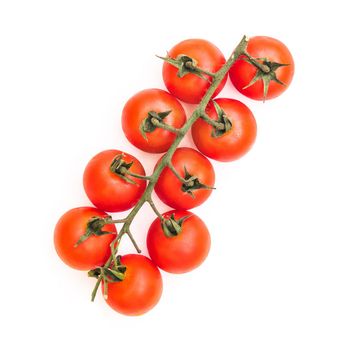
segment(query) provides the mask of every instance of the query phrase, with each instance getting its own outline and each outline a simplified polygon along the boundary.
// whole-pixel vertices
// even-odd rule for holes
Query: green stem
[[[220,130],[224,130],[225,128],[224,124],[220,122],[218,122],[212,119],[205,113],[202,116],[201,114],[201,119],[202,119],[207,123],[215,128],[215,129]]]
[[[173,165],[171,161],[167,164],[167,165],[172,172],[177,178],[177,179],[183,183],[188,185],[191,186],[193,185],[193,181],[196,179],[196,176],[191,176],[188,178],[182,177]],[[186,173],[186,169],[185,167],[185,171]],[[191,182],[192,184],[190,184]]]
[[[265,73],[269,73],[271,68],[266,65],[261,63],[256,59],[252,57],[249,53],[245,51],[244,54],[252,64],[258,68],[263,72]]]
[[[187,182],[189,180],[187,180],[180,175],[173,165],[171,161],[167,164],[167,165],[172,172],[177,178],[177,179],[183,183]]]
[[[122,219],[113,219],[111,218],[105,221],[107,221],[106,225],[107,224],[113,224],[120,223],[124,223],[126,222],[126,218]]]
[[[149,178],[149,182],[143,194],[126,218],[124,224],[115,240],[111,244],[111,248],[116,248],[112,250],[117,251],[121,238],[124,234],[129,232],[131,223],[145,202],[149,202],[153,210],[152,204],[151,195],[157,181],[163,169],[171,163],[171,159],[173,155],[184,136],[189,130],[196,120],[205,114],[205,110],[215,91],[231,67],[240,55],[244,54],[247,46],[248,40],[246,36],[244,36],[232,54],[219,71],[212,75],[213,78],[210,86],[199,104],[185,124],[179,129],[177,129],[177,136],[169,149],[155,168],[153,173]],[[92,294],[92,301],[94,300],[98,289],[103,277],[99,275]],[[115,256],[111,255],[104,266],[106,268],[110,266]],[[156,210],[156,215],[157,214],[158,210]]]
[[[133,245],[138,253],[141,253],[141,250],[135,240],[130,230],[129,230],[126,232],[130,239]]]
[[[138,175],[140,174],[133,173],[129,171],[127,171],[126,170],[125,175],[129,175],[136,178],[149,181],[151,178],[150,176]]]
[[[172,126],[161,121],[160,121],[156,118],[152,118],[151,120],[152,124],[159,128],[161,128],[176,134],[180,134],[181,133],[181,129],[175,128]]]
[[[103,277],[99,278],[101,277],[98,277],[95,285],[91,295],[91,301],[93,302],[95,299],[99,286]]]
[[[213,73],[209,71],[207,71],[197,66],[194,66],[191,61],[189,61],[185,63],[185,67],[186,66],[191,69],[199,73],[201,73],[209,76],[213,78],[215,77],[215,73]]]

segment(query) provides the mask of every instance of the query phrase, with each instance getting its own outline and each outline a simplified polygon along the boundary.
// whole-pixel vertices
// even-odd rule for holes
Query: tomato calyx
[[[184,166],[184,177],[182,187],[181,186],[182,191],[187,193],[193,197],[194,198],[195,196],[193,192],[194,190],[201,189],[205,189],[210,190],[214,189],[214,188],[204,184],[200,182],[200,180],[195,176],[190,174],[187,170],[186,166]]]
[[[114,260],[110,267],[102,266],[104,267],[98,267],[87,272],[89,277],[93,277],[97,279],[101,277],[108,282],[112,283],[113,282],[119,282],[123,280],[125,276],[126,266],[122,265],[121,261],[121,257],[119,254]]]
[[[107,299],[108,295],[108,283],[115,283],[123,281],[125,277],[126,267],[127,266],[122,265],[121,260],[121,256],[117,256],[113,261],[113,263],[109,266],[104,265],[106,266],[96,268],[89,271],[88,272],[88,277],[93,277],[97,279],[98,280],[102,280],[104,285],[104,298]]]
[[[99,267],[92,270],[88,271],[88,275],[89,277],[93,277],[97,279],[102,276],[103,279],[110,283],[123,281],[124,277],[124,273],[126,269],[126,267],[122,265],[121,267],[120,265],[120,269],[121,270],[107,267]]]
[[[243,89],[246,89],[256,83],[257,81],[262,80],[263,84],[263,101],[265,102],[267,96],[270,83],[272,81],[285,86],[286,84],[279,80],[276,73],[277,69],[285,66],[289,66],[289,64],[280,63],[268,60],[267,58],[254,58],[245,52],[246,58],[242,58],[249,63],[257,68],[256,73],[252,79]]]
[[[107,231],[102,231],[103,227],[108,224],[113,223],[111,216],[107,216],[105,217],[93,217],[88,220],[85,232],[78,240],[74,245],[75,249],[76,248],[82,243],[87,240],[90,236],[94,235],[97,236],[101,236],[107,234],[113,234],[113,232]]]
[[[213,101],[212,101],[216,112],[217,114],[217,120],[216,125],[213,125],[213,130],[211,134],[212,138],[217,138],[224,135],[226,133],[231,130],[232,126],[232,122],[231,121],[227,116],[224,111],[218,104],[217,102]]]
[[[181,78],[190,73],[195,75],[205,80],[209,80],[203,75],[205,74],[213,77],[214,75],[213,73],[209,72],[203,70],[197,66],[197,62],[195,59],[183,54],[181,54],[176,57],[176,59],[172,58],[169,56],[164,57],[158,56],[156,57],[160,58],[178,69],[177,75],[180,79]]]
[[[124,154],[120,154],[116,156],[115,156],[110,166],[110,170],[122,179],[127,182],[131,184],[136,184],[137,183],[127,176],[128,174],[129,176],[129,170],[133,164],[134,163],[133,161],[129,163],[128,163],[123,160]]]
[[[147,116],[142,122],[140,125],[140,131],[145,140],[147,140],[147,136],[146,133],[151,133],[159,127],[163,127],[160,125],[167,125],[162,121],[173,111],[169,110],[168,111],[160,112],[158,113],[154,111],[149,111]]]
[[[182,229],[182,225],[184,221],[190,217],[191,217],[191,215],[185,216],[177,220],[174,214],[171,214],[170,218],[166,219],[162,221],[162,228],[165,235],[170,238],[179,235]]]

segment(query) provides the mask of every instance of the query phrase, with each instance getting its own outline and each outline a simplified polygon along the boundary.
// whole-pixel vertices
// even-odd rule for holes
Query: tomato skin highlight
[[[136,158],[129,154],[118,150],[107,150],[99,153],[90,160],[85,169],[83,177],[83,183],[86,194],[92,203],[99,209],[109,212],[116,212],[128,210],[134,206],[140,198],[146,187],[146,180],[139,179],[127,176],[137,184],[129,183],[110,170],[110,167],[113,160],[117,155],[124,154],[123,160],[128,163],[133,161],[133,165],[129,170],[134,173],[145,176],[145,171],[141,163]]]
[[[147,246],[149,254],[153,262],[160,268],[167,272],[179,274],[188,272],[196,268],[201,265],[208,255],[210,248],[211,241],[209,232],[204,222],[196,215],[188,211],[182,211],[174,210],[163,214],[164,218],[169,219],[172,214],[174,214],[175,219],[178,220],[186,216],[191,216],[182,222],[181,231],[177,236],[169,237],[165,235],[162,228],[160,218],[154,220],[149,229],[147,237]]]
[[[170,93],[182,101],[194,104],[199,103],[209,87],[212,78],[206,76],[209,81],[190,73],[180,78],[177,75],[178,69],[165,61],[163,67],[163,79],[166,87]],[[217,72],[225,63],[225,58],[221,51],[213,44],[207,40],[199,39],[188,39],[176,44],[168,53],[169,57],[176,59],[178,55],[186,55],[196,60],[197,62],[197,66],[212,73]],[[213,95],[213,98],[221,91],[225,84],[228,76],[225,76]]]
[[[121,262],[126,268],[125,276],[123,281],[108,283],[108,297],[106,300],[107,304],[116,311],[125,315],[132,316],[142,315],[152,309],[158,302],[162,294],[163,286],[162,277],[160,271],[152,261],[145,256],[136,254],[129,254],[121,257]],[[104,292],[103,282],[102,284],[102,292]]]
[[[116,228],[114,224],[105,225],[102,230],[110,232],[114,234],[107,234],[99,236],[92,235],[76,247],[74,247],[75,244],[81,236],[85,233],[88,221],[94,217],[104,217],[108,216],[107,213],[92,207],[79,207],[67,211],[59,220],[56,225],[54,233],[54,245],[58,255],[64,263],[75,269],[82,270],[89,270],[103,265],[110,256],[110,244],[116,237]]]
[[[219,98],[214,100],[223,110],[232,124],[231,129],[224,134],[218,137],[212,137],[213,127],[200,118],[192,125],[192,138],[198,150],[206,156],[213,159],[224,162],[237,160],[247,153],[255,142],[257,131],[257,125],[253,114],[249,108],[241,102],[237,100],[224,98]],[[209,117],[214,120],[218,119],[214,105],[211,101],[207,107],[206,112]]]
[[[279,67],[276,71],[276,77],[286,85],[282,85],[274,81],[271,81],[269,87],[267,95],[265,99],[271,99],[276,97],[283,93],[289,86],[293,78],[295,66],[293,58],[287,47],[277,39],[265,36],[256,36],[249,39],[247,51],[253,58],[266,58],[271,61],[283,64],[290,64],[287,66]],[[256,67],[242,59],[238,59],[231,68],[229,72],[230,79],[235,88],[242,94],[250,98],[257,100],[264,100],[263,80],[258,81],[249,87],[244,89],[251,81],[254,77],[257,71]]]
[[[171,113],[163,119],[163,122],[176,128],[181,128],[186,120],[186,114],[180,102],[173,96],[164,90],[156,89],[147,89],[137,93],[128,100],[125,105],[122,114],[122,128],[128,140],[136,147],[144,151],[152,153],[161,153],[167,151],[176,137],[176,134],[161,128],[157,128],[152,132],[146,133],[146,140],[140,132],[140,125],[147,116],[150,111],[158,112],[163,112],[171,110]]]
[[[175,209],[181,209],[185,210],[193,208],[203,203],[210,195],[212,191],[211,189],[197,189],[193,191],[194,197],[182,190],[182,183],[167,166],[165,167],[160,176],[155,186],[155,192],[162,201],[169,206]],[[171,160],[174,167],[181,176],[184,177],[185,173],[184,167],[186,167],[188,173],[197,177],[201,183],[211,187],[213,187],[215,182],[215,175],[213,167],[208,159],[196,150],[186,147],[180,147],[174,153]],[[161,161],[161,157],[157,164]]]

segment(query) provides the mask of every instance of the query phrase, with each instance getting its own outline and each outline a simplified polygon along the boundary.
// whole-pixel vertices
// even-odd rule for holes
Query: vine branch
[[[162,221],[164,220],[164,219],[162,215],[157,208],[153,200],[151,199],[153,198],[149,198],[148,200],[147,198],[147,201],[150,205],[152,209],[158,218]]]

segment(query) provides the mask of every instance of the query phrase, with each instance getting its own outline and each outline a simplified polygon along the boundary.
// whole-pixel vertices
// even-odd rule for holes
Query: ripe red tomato
[[[220,161],[232,161],[237,159],[246,154],[253,144],[255,140],[257,131],[257,127],[255,119],[250,109],[241,102],[233,99],[219,98],[214,100],[221,108],[230,122],[230,129],[219,136],[213,136],[214,127],[210,125],[202,119],[198,119],[192,126],[192,134],[193,140],[198,150],[208,157]],[[214,105],[211,101],[206,110],[207,115],[214,120],[218,120],[218,116],[215,109]]]
[[[131,172],[144,176],[145,172],[141,163],[133,156],[118,150],[103,151],[96,155],[90,160],[85,169],[83,179],[83,183],[86,194],[92,203],[99,209],[109,212],[125,211],[133,207],[139,199],[144,191],[146,186],[146,181],[127,175],[128,181],[124,179],[121,175],[113,171],[111,166],[114,160],[122,154],[122,159]],[[130,162],[134,163],[129,167]]]
[[[266,74],[260,74],[259,78],[270,79],[269,85],[265,99],[271,99],[277,97],[285,91],[291,82],[294,74],[294,62],[291,53],[283,43],[276,39],[264,36],[257,36],[249,39],[247,50],[248,54],[270,68],[272,73]],[[253,80],[259,70],[255,66],[248,62],[242,57],[236,61],[229,71],[229,75],[232,82],[235,87],[239,92],[248,97],[257,100],[263,100],[265,95],[263,79],[259,79],[253,84],[246,88]],[[277,64],[287,64],[282,67]],[[275,76],[278,81],[274,80]]]
[[[176,134],[161,128],[153,126],[150,121],[152,116],[148,113],[155,112],[156,118],[159,118],[158,113],[162,116],[162,112],[171,112],[163,118],[160,118],[163,122],[175,128],[181,128],[186,120],[185,111],[177,99],[167,92],[159,89],[146,89],[136,94],[128,100],[124,107],[122,114],[122,124],[123,130],[128,140],[136,147],[144,151],[152,153],[159,153],[166,152],[174,141]],[[148,128],[155,129],[150,132],[145,132],[145,138],[141,131],[142,125]]]
[[[180,211],[174,210],[163,214],[163,218],[174,220],[180,225],[180,232],[173,235],[168,236],[164,233],[160,219],[158,218],[153,222],[149,229],[147,237],[147,246],[149,254],[153,262],[160,268],[171,273],[184,273],[192,270],[199,266],[206,258],[209,252],[211,240],[209,232],[204,222],[196,215],[188,211]],[[179,222],[182,218],[186,218],[183,222]]]
[[[181,78],[177,76],[178,68],[165,61],[163,67],[163,78],[165,85],[172,95],[187,103],[199,103],[210,85],[212,78],[205,76],[208,80],[202,78],[191,73],[186,75]],[[215,73],[225,64],[225,58],[219,49],[210,42],[202,39],[190,39],[181,42],[176,45],[168,52],[168,56],[175,59],[180,55],[185,55],[190,57],[196,61],[199,68]],[[213,97],[217,95],[222,89],[225,84],[227,77],[227,75],[222,81],[216,90]]]
[[[169,167],[164,168],[155,186],[155,191],[159,198],[166,204],[175,209],[190,209],[201,204],[210,196],[212,189],[203,188],[203,184],[211,188],[214,186],[215,178],[214,170],[211,164],[207,158],[197,151],[191,148],[183,147],[179,147],[175,152],[171,160],[172,164],[178,173],[182,178],[188,178],[194,176],[195,178],[192,182],[187,185],[183,184],[170,169]],[[158,162],[159,163],[161,161],[162,157]]]
[[[155,306],[161,297],[163,286],[161,274],[159,270],[151,260],[145,256],[136,254],[129,254],[121,257],[121,264],[126,267],[125,275],[123,281],[108,283],[108,296],[106,300],[107,304],[115,310],[123,314],[132,316],[144,314]],[[102,291],[104,291],[103,284],[102,285]]]
[[[54,235],[54,243],[57,253],[64,263],[65,263],[71,267],[80,270],[90,270],[103,265],[110,256],[110,243],[116,238],[116,229],[114,224],[105,225],[101,230],[111,232],[114,234],[106,234],[99,236],[91,235],[83,242],[76,247],[75,246],[81,236],[85,234],[87,228],[87,224],[89,220],[95,217],[100,217],[102,218],[108,216],[105,212],[91,207],[82,207],[72,209],[65,213],[59,220],[55,228]]]

